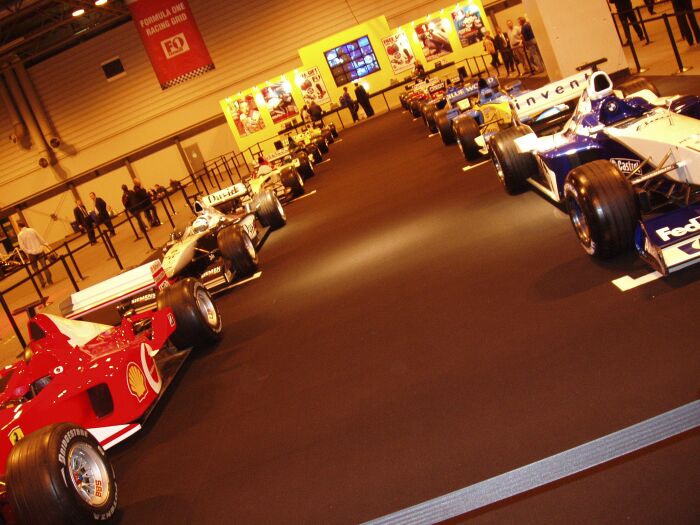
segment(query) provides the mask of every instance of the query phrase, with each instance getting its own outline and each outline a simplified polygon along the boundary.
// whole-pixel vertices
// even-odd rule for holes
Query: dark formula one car
[[[118,493],[114,472],[104,451],[138,432],[189,353],[189,348],[217,341],[221,335],[221,318],[206,289],[197,281],[187,279],[170,286],[164,278],[158,297],[159,310],[123,318],[117,326],[68,319],[41,313],[29,321],[30,341],[23,360],[0,370],[0,427],[4,436],[0,441],[0,470],[3,479],[0,503],[4,522],[47,525],[98,523],[111,519],[117,507]],[[83,290],[69,302],[72,317],[88,316],[99,311],[115,313],[111,305],[118,303],[128,294],[138,294],[144,279],[134,279],[134,272],[127,272],[109,281]]]
[[[635,246],[640,256],[664,275],[700,261],[700,96],[658,97],[653,86],[642,78],[624,85],[616,92],[608,75],[603,72],[594,72],[574,114],[562,131],[546,137],[539,137],[527,126],[519,125],[495,136],[491,141],[492,157],[501,181],[510,193],[521,191],[528,182],[557,202],[565,203],[577,236],[587,253],[602,258],[610,257]]]

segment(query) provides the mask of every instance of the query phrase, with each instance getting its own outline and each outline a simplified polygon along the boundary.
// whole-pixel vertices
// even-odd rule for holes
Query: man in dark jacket
[[[515,71],[514,57],[508,34],[504,33],[499,27],[496,27],[496,34],[494,38],[494,45],[497,51],[500,52],[502,58],[508,74]]]
[[[96,222],[98,226],[104,224],[107,228],[111,236],[114,236],[116,233],[113,225],[111,219],[110,215],[107,209],[107,205],[103,198],[97,197],[95,193],[91,192],[89,195],[93,202],[96,215]]]
[[[309,105],[308,108],[309,113],[314,124],[319,123],[323,124],[322,115],[323,117],[323,111],[320,105],[314,100],[312,100]]]
[[[81,230],[87,233],[90,244],[95,244],[96,242],[93,220],[88,211],[81,200],[76,200],[76,206],[74,209],[74,214],[75,220]]]
[[[135,203],[139,210],[145,213],[146,217],[149,222],[151,227],[158,226],[161,224],[155,208],[147,191],[143,188],[139,179],[134,179],[134,186],[133,191],[135,198]]]
[[[693,7],[692,0],[672,0],[673,9],[682,35],[689,45],[693,45],[696,43],[700,43],[700,27],[698,24]]]
[[[121,187],[123,191],[122,198],[122,203],[128,215],[132,216],[136,219],[141,231],[145,232],[147,228],[142,219],[136,196],[133,191],[128,188],[124,183]]]
[[[352,99],[351,95],[349,94],[347,86],[345,86],[343,95],[341,95],[340,99],[340,103],[342,107],[346,107],[350,111],[353,121],[353,122],[357,122],[359,119],[357,111],[358,105],[356,101]]]
[[[610,1],[616,5],[618,15],[622,24],[625,29],[625,34],[629,33],[629,26],[631,25],[634,29],[641,42],[644,38],[644,34],[639,24],[634,10],[632,5],[631,0],[612,0]],[[629,45],[628,41],[622,45]]]
[[[374,115],[374,111],[371,104],[369,95],[361,84],[355,83],[355,93],[357,101],[364,110],[367,116],[370,117]]]

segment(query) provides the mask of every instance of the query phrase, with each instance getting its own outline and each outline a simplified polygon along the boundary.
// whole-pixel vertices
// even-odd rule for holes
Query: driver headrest
[[[592,100],[599,100],[613,93],[613,84],[608,74],[602,71],[595,71],[590,79],[587,89],[588,96]]]

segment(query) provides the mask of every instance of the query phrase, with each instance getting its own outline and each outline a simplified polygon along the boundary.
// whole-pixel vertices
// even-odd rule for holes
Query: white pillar
[[[613,73],[630,68],[617,35],[609,8],[606,0],[523,0],[523,6],[530,22],[550,79],[557,80],[575,73],[577,66],[605,57],[609,61],[598,68]]]

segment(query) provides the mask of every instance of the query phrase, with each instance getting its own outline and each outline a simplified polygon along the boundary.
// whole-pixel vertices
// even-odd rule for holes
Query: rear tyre
[[[320,151],[324,155],[328,153],[329,151],[328,145],[324,139],[318,139],[316,142],[317,147]]]
[[[303,179],[307,179],[311,177],[315,174],[313,167],[306,152],[300,151],[295,157],[299,162],[299,166],[297,170]]]
[[[582,246],[588,254],[603,259],[612,257],[633,248],[634,234],[639,216],[639,208],[633,188],[618,168],[606,160],[596,160],[573,169],[567,176],[564,188],[564,199],[572,224]]]
[[[431,134],[438,132],[437,126],[435,122],[435,115],[437,108],[434,101],[429,103],[425,104],[423,108],[423,114],[424,120]]]
[[[176,321],[176,330],[170,337],[171,342],[179,349],[183,349],[191,347],[199,348],[219,341],[222,335],[222,321],[218,310],[209,292],[199,280],[189,277],[174,283],[158,292],[157,301],[158,309],[171,308]]]
[[[410,106],[411,114],[412,114],[414,118],[420,118],[421,116],[421,101],[419,100],[414,100],[410,102]]]
[[[334,123],[332,123],[328,125],[334,138],[336,138],[340,135],[339,134],[336,127]]]
[[[657,97],[661,95],[658,90],[654,84],[646,78],[642,77],[639,77],[632,80],[625,82],[619,86],[619,90],[622,92],[624,97],[626,97],[632,94],[646,89],[654,93]]]
[[[322,135],[325,140],[327,144],[332,144],[334,141],[334,137],[330,129],[323,129],[322,131]]]
[[[6,474],[9,500],[17,522],[44,525],[99,523],[111,519],[116,511],[118,491],[113,469],[104,452],[96,440],[87,430],[70,423],[57,423],[37,430],[17,442],[8,455]]]
[[[269,226],[272,230],[276,230],[286,225],[286,215],[280,202],[276,195],[271,191],[266,191],[258,196],[256,205],[258,218],[264,226]]]
[[[222,256],[230,262],[232,267],[239,277],[248,277],[257,271],[259,262],[255,248],[249,235],[236,226],[229,226],[218,232],[217,239],[217,244]]]
[[[305,193],[304,184],[303,180],[298,171],[294,168],[289,166],[282,169],[280,173],[280,180],[285,187],[290,189],[293,197],[297,197]]]
[[[447,110],[440,110],[435,112],[434,117],[436,127],[444,144],[449,145],[455,143],[455,137],[452,126],[452,122],[447,115]]]
[[[481,135],[479,125],[473,117],[467,115],[463,115],[454,120],[454,130],[457,142],[466,160],[471,161],[478,159],[481,155],[480,149],[475,140]]]
[[[519,152],[514,141],[518,138],[533,132],[527,125],[519,125],[498,133],[491,138],[489,145],[491,157],[501,182],[509,194],[517,194],[523,192],[527,187],[527,178],[536,173],[538,169],[536,161],[532,154]]]

